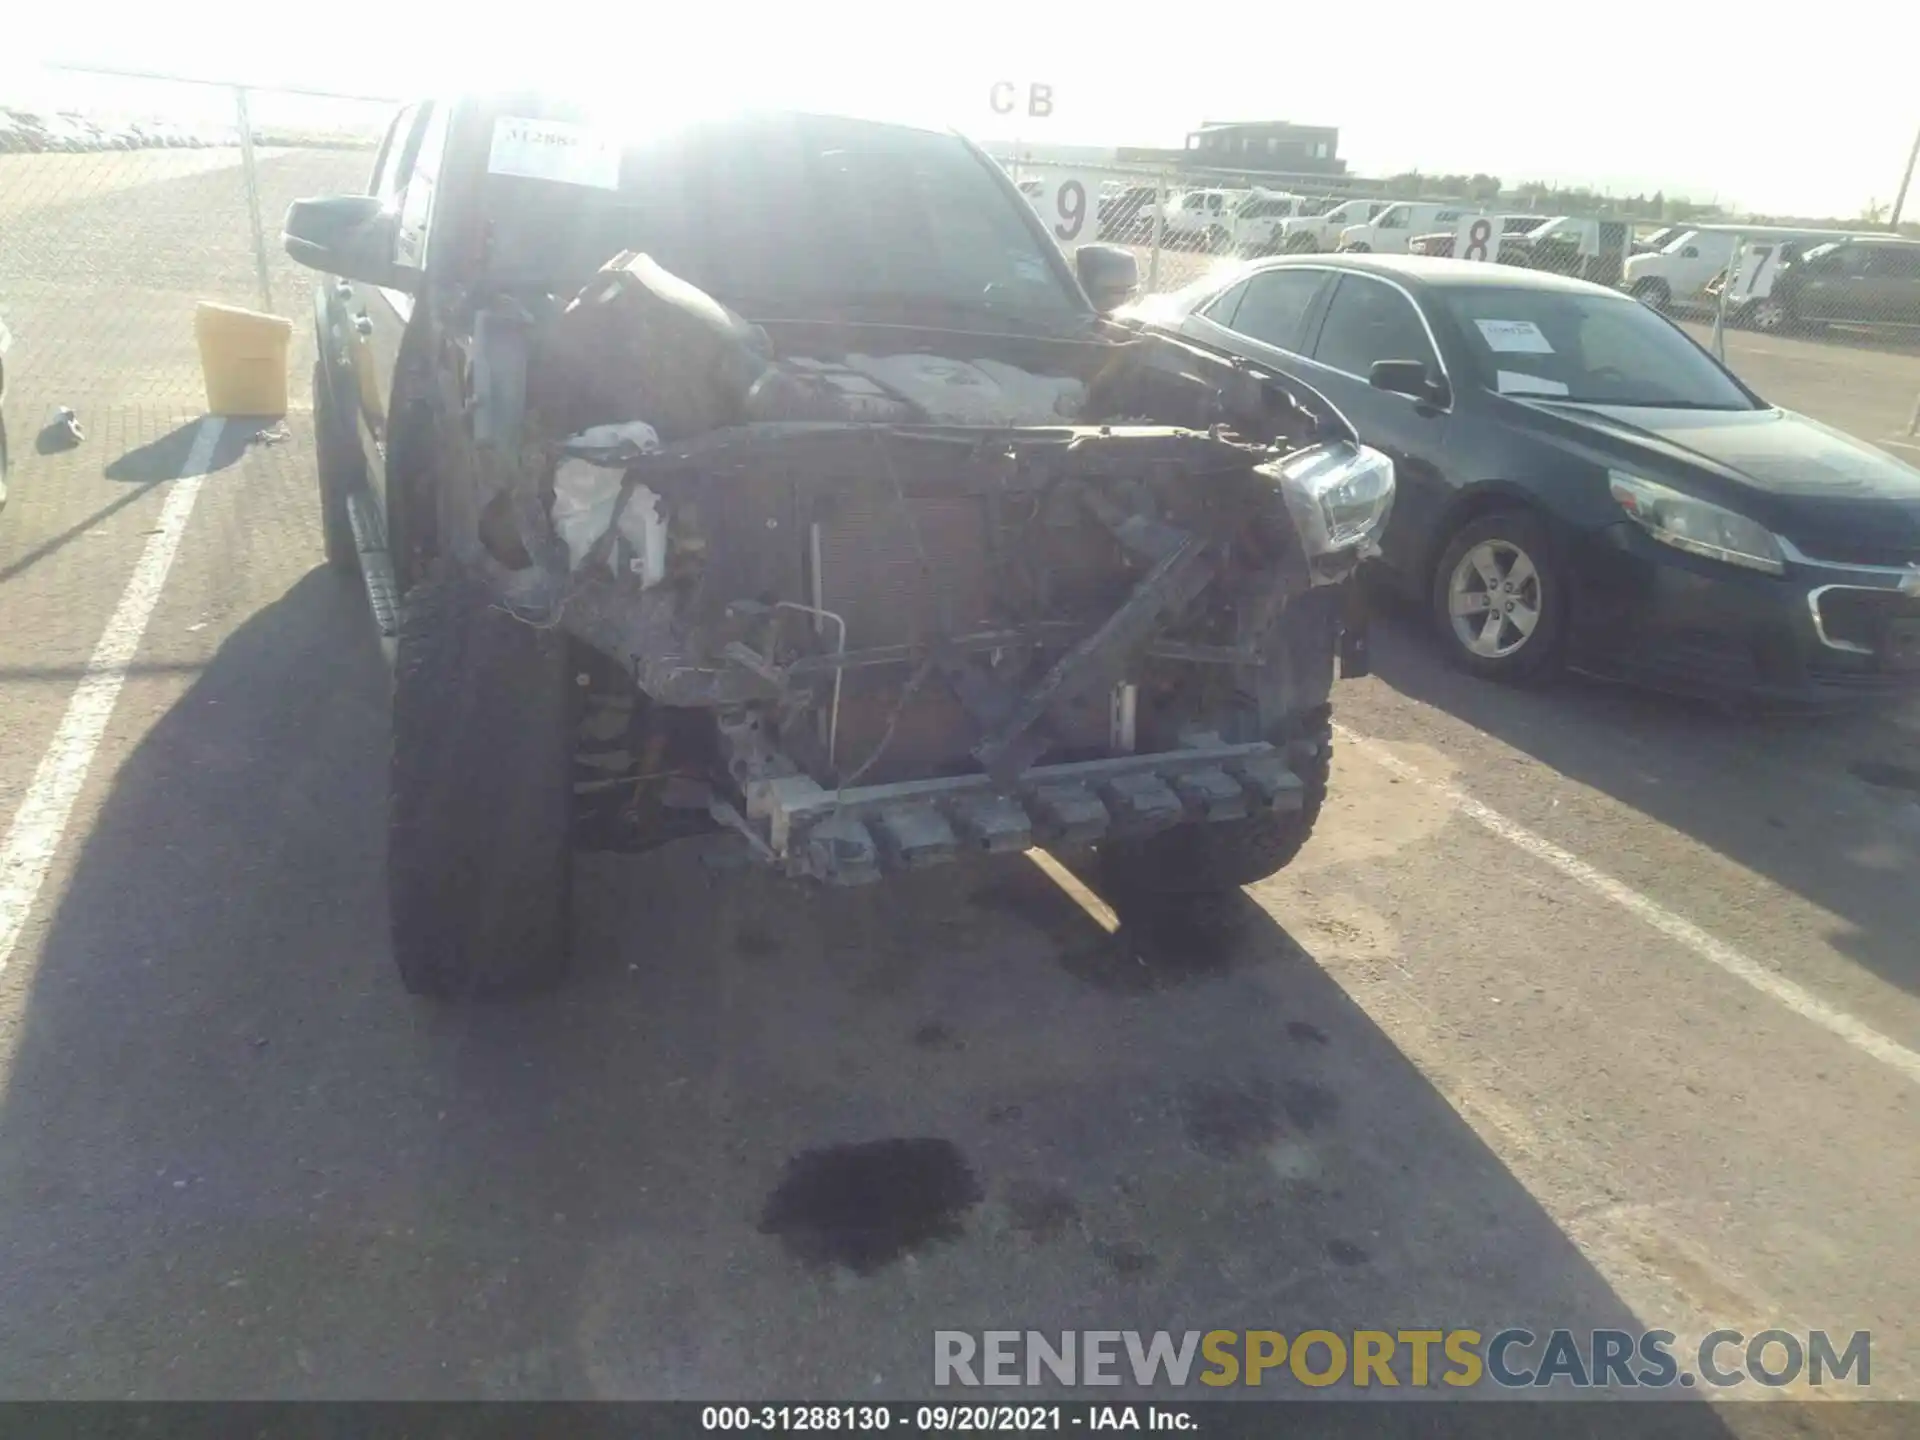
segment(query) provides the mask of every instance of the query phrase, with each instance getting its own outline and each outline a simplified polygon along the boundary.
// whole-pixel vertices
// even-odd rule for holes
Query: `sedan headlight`
[[[1759,523],[1735,512],[1634,475],[1609,470],[1610,492],[1625,513],[1656,539],[1689,553],[1773,574],[1784,573],[1784,556],[1776,537]]]
[[[1375,540],[1390,511],[1395,491],[1394,465],[1387,456],[1371,447],[1342,442],[1317,446],[1291,455],[1274,465],[1285,499],[1310,558],[1363,549]]]

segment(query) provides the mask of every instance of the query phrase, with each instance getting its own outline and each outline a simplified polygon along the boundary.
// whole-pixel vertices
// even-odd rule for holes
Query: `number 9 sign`
[[[1054,172],[1045,174],[1038,194],[1029,196],[1054,240],[1063,247],[1072,247],[1097,238],[1099,182],[1096,178],[1074,174]]]
[[[1462,217],[1455,234],[1454,254],[1460,258],[1478,262],[1495,262],[1498,256],[1501,236],[1501,227],[1497,218],[1489,215],[1468,215]]]

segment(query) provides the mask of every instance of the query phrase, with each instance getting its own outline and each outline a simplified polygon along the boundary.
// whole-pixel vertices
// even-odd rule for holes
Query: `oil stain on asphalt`
[[[1325,1087],[1292,1078],[1277,1086],[1263,1078],[1244,1083],[1206,1082],[1189,1086],[1180,1097],[1183,1126],[1188,1142],[1208,1158],[1230,1160],[1276,1141],[1290,1128],[1304,1135],[1336,1117],[1340,1107],[1339,1097]]]
[[[944,1139],[910,1138],[842,1145],[808,1151],[789,1159],[781,1182],[767,1200],[760,1224],[760,1232],[778,1237],[795,1258],[819,1267],[841,1265],[859,1275],[869,1275],[909,1253],[961,1236],[966,1212],[982,1200],[982,1189],[956,1146]]]

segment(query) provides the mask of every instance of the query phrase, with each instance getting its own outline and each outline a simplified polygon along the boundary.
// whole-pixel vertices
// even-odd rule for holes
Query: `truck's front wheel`
[[[1313,751],[1297,760],[1297,769],[1303,785],[1302,804],[1298,810],[1261,813],[1240,820],[1184,825],[1142,840],[1107,844],[1099,848],[1103,872],[1118,892],[1134,889],[1162,895],[1194,895],[1229,891],[1273,876],[1294,860],[1311,835],[1326,796],[1330,772],[1331,730],[1324,709],[1301,738]]]
[[[570,904],[571,708],[566,640],[557,632],[535,629],[493,606],[477,587],[461,580],[430,580],[415,587],[405,599],[395,659],[388,854],[389,903],[393,951],[406,987],[418,995],[452,998],[542,989],[556,983],[565,968]]]

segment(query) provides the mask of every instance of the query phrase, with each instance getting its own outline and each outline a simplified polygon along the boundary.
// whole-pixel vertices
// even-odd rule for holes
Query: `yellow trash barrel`
[[[201,359],[209,414],[241,416],[282,416],[288,410],[288,356],[293,327],[291,321],[275,315],[202,301],[195,310],[195,332]]]

